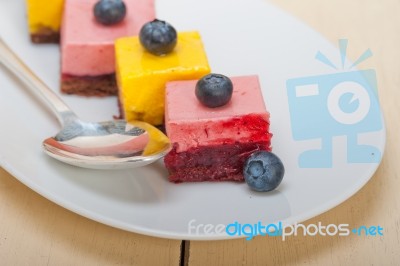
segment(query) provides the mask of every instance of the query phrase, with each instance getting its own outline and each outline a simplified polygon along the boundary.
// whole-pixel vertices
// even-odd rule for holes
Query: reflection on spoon
[[[137,167],[149,164],[165,156],[171,150],[171,145],[167,137],[158,129],[147,123],[138,121],[128,122],[121,120],[116,120],[96,123],[90,122],[85,122],[79,119],[61,99],[38,78],[12,51],[0,38],[0,62],[20,79],[31,90],[45,100],[48,105],[56,115],[59,121],[63,127],[61,131],[53,137],[46,139],[43,143],[44,150],[48,155],[61,161],[73,165],[87,168],[102,169],[111,169],[130,168]]]

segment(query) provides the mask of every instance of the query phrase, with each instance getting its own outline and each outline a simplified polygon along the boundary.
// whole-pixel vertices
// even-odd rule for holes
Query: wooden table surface
[[[380,99],[387,127],[387,144],[383,161],[373,178],[355,195],[339,206],[304,223],[348,223],[355,226],[364,225],[381,225],[384,229],[384,235],[380,237],[361,237],[353,235],[346,237],[292,237],[284,242],[278,238],[258,237],[251,241],[241,239],[225,241],[185,242],[155,238],[127,232],[109,227],[87,219],[62,208],[30,190],[5,171],[0,168],[0,265],[177,265],[181,264],[198,265],[368,265],[400,265],[400,164],[398,160],[400,154],[399,113],[400,109],[396,103],[400,98],[400,0],[394,0],[299,0],[272,0],[271,2],[281,7],[310,25],[335,44],[340,37],[349,39],[349,58],[354,60],[369,47],[375,55],[362,64],[363,68],[374,68],[377,73]]]

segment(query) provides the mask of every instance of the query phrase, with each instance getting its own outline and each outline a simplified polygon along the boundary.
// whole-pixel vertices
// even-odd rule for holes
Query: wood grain
[[[354,196],[339,206],[304,223],[348,223],[352,226],[369,225],[381,225],[384,229],[384,237],[359,237],[355,236],[343,237],[291,237],[284,242],[277,238],[267,237],[258,237],[252,241],[240,240],[199,242],[193,241],[186,245],[187,249],[185,261],[190,265],[400,265],[400,164],[397,159],[400,155],[399,113],[400,109],[397,104],[400,98],[400,0],[337,0],[333,1],[325,0],[271,0],[271,2],[283,8],[308,24],[335,44],[340,37],[349,39],[349,57],[354,60],[369,47],[375,55],[362,64],[362,68],[374,68],[378,76],[379,93],[387,128],[387,145],[383,161],[377,172],[368,184]],[[180,260],[180,249],[181,241],[159,239],[126,232],[94,222],[68,211],[50,202],[26,187],[6,172],[0,168],[0,265],[178,265]]]
[[[179,265],[181,241],[160,239],[127,232],[106,226],[75,214],[49,201],[31,190],[0,168],[0,265],[142,265]]]
[[[400,151],[399,116],[400,109],[398,103],[400,96],[400,1],[396,0],[375,1],[371,0],[337,0],[333,1],[325,0],[273,0],[271,2],[281,7],[307,23],[335,44],[340,37],[349,39],[348,51],[350,59],[354,60],[369,47],[375,53],[373,57],[360,65],[363,69],[374,68],[377,73],[380,100],[384,114],[387,128],[387,144],[383,161],[377,172],[369,183],[353,197],[337,207],[304,223],[305,224],[322,222],[322,224],[339,223],[348,223],[352,226],[369,225],[382,225],[385,234],[381,237],[362,237],[358,236],[340,237],[293,237],[284,242],[277,238],[269,237],[258,237],[253,241],[239,240],[208,242],[191,241],[190,246],[188,265],[381,265],[400,265],[400,178],[400,165],[398,161]]]

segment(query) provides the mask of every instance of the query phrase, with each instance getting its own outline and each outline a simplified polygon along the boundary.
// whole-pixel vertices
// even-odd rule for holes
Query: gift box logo
[[[378,163],[381,158],[381,150],[371,145],[362,145],[358,143],[358,134],[379,131],[383,126],[377,93],[377,84],[375,71],[370,69],[355,71],[339,72],[331,74],[290,79],[286,81],[293,138],[297,141],[320,139],[321,143],[320,149],[307,150],[300,154],[298,160],[300,168],[329,168],[333,167],[332,158],[332,138],[336,136],[347,136],[347,155],[347,163]],[[341,53],[342,66],[344,70],[346,56],[347,40],[340,40],[339,45]],[[318,51],[316,59],[338,70],[338,68],[326,57]],[[372,55],[371,51],[367,50],[349,69],[357,65]]]

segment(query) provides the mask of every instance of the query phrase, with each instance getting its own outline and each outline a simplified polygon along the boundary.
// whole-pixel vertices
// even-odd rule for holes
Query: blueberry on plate
[[[104,25],[111,25],[116,24],[120,22],[125,18],[126,14],[126,7],[123,1],[121,0],[100,0],[95,4],[94,9],[94,14],[96,21]]]
[[[243,172],[245,180],[251,189],[262,192],[274,190],[281,182],[283,178],[285,170],[282,161],[274,154],[270,152],[264,151],[257,151],[250,155],[246,161],[244,167]]]
[[[195,93],[198,100],[205,106],[213,108],[222,106],[228,103],[232,97],[233,89],[233,85],[231,80],[227,77],[223,75],[219,74],[212,73],[205,76],[198,81],[195,88]]]
[[[139,40],[142,46],[149,52],[155,55],[164,55],[169,53],[175,48],[177,41],[177,33],[174,27],[168,23],[161,20],[156,19],[143,25],[140,31],[139,36]]]

